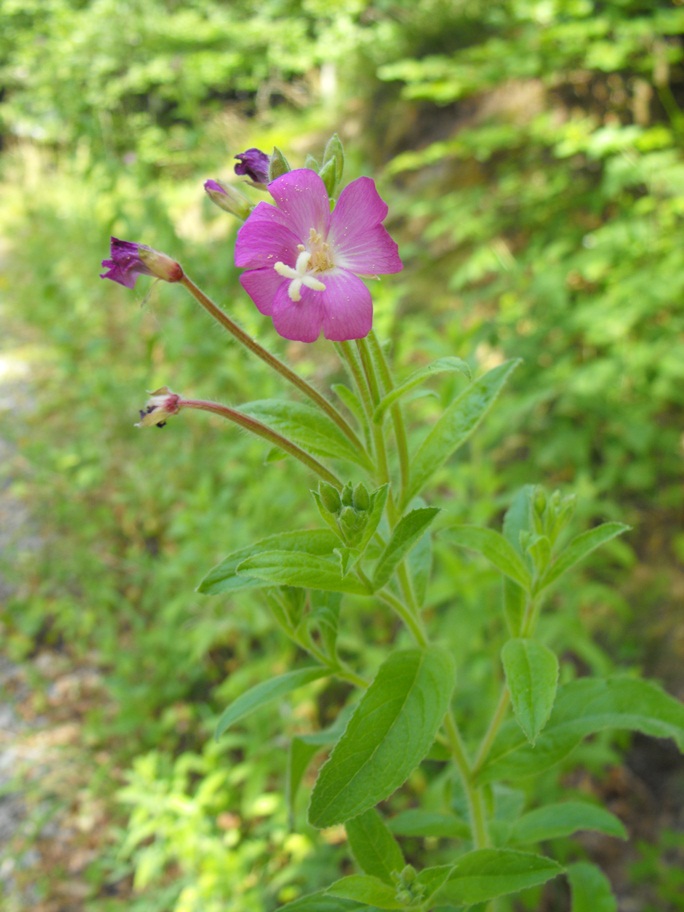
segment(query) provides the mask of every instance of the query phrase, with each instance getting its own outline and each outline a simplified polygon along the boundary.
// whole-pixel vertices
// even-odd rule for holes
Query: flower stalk
[[[207,312],[241,344],[258,357],[322,409],[360,452],[365,452],[365,448],[353,429],[339,411],[311,385],[288,367],[281,360],[264,348],[243,330],[185,274],[180,282]]]
[[[179,396],[176,409],[190,408],[214,413],[236,424],[244,429],[276,446],[297,459],[321,478],[341,491],[343,486],[339,479],[317,460],[290,440],[259,421],[238,410],[217,402],[198,399],[186,399]]]

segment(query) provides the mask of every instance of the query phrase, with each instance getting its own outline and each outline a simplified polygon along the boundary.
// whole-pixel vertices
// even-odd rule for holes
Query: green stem
[[[353,429],[339,411],[311,385],[300,377],[275,356],[265,349],[245,332],[195,284],[185,274],[180,282],[209,314],[244,346],[267,364],[321,408],[343,432],[356,448],[365,453],[365,448]]]
[[[499,729],[506,716],[510,700],[510,695],[506,684],[504,683],[497,706],[488,728],[478,750],[473,767],[473,772],[477,773],[485,763]]]
[[[389,465],[384,435],[383,428],[372,420],[372,413],[380,398],[380,393],[378,381],[375,371],[372,357],[365,339],[357,341],[357,349],[360,356],[371,405],[370,423],[378,469],[378,480],[383,484],[390,481]],[[398,518],[397,510],[392,489],[390,489],[387,505],[390,522],[394,525]]]
[[[481,849],[491,845],[487,825],[487,819],[484,798],[482,791],[474,785],[472,771],[462,739],[451,710],[450,710],[445,719],[445,726],[453,758],[461,777],[468,805],[474,848]]]
[[[246,414],[219,403],[203,400],[178,398],[178,408],[192,408],[215,413],[273,444],[293,456],[324,480],[333,485],[340,491],[343,486],[339,479],[319,462],[287,438]]]
[[[378,597],[391,607],[405,624],[411,633],[417,645],[424,649],[429,645],[429,639],[423,627],[421,619],[413,614],[396,596],[387,589],[382,589],[376,593]]]
[[[397,402],[392,405],[390,409],[392,417],[399,461],[401,482],[401,493],[400,502],[403,502],[403,495],[409,484],[410,466],[408,447],[405,425],[401,405]],[[369,338],[370,344],[374,359],[379,368],[386,392],[390,392],[394,388],[394,384],[390,369],[381,346],[374,332],[370,331]]]

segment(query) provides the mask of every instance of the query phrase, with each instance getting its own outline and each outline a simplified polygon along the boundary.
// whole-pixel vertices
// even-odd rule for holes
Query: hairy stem
[[[310,384],[295,373],[275,356],[265,349],[245,332],[188,277],[184,275],[180,282],[209,314],[238,341],[282,376],[316,404],[328,415],[359,451],[365,452],[365,448],[355,432],[340,412]]]

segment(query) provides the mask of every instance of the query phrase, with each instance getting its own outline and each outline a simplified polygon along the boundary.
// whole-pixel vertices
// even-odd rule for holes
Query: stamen
[[[288,290],[288,295],[293,302],[297,302],[301,300],[301,288],[304,286],[317,291],[321,291],[325,290],[325,285],[311,274],[307,272],[307,268],[311,259],[312,255],[309,251],[302,249],[297,258],[295,268],[291,267],[278,260],[274,265],[275,271],[281,276],[292,280],[289,285]]]

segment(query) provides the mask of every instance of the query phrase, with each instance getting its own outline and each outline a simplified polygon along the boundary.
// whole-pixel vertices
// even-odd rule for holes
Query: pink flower
[[[355,180],[344,189],[332,213],[325,185],[317,173],[309,169],[299,169],[285,174],[270,183],[268,189],[277,204],[259,203],[238,232],[235,251],[235,265],[248,270],[239,279],[261,313],[272,317],[275,330],[286,339],[307,342],[316,341],[322,329],[327,340],[343,341],[365,337],[372,329],[372,298],[360,275],[369,277],[398,272],[403,268],[396,244],[382,225],[388,209],[378,194],[373,180],[365,177]]]

